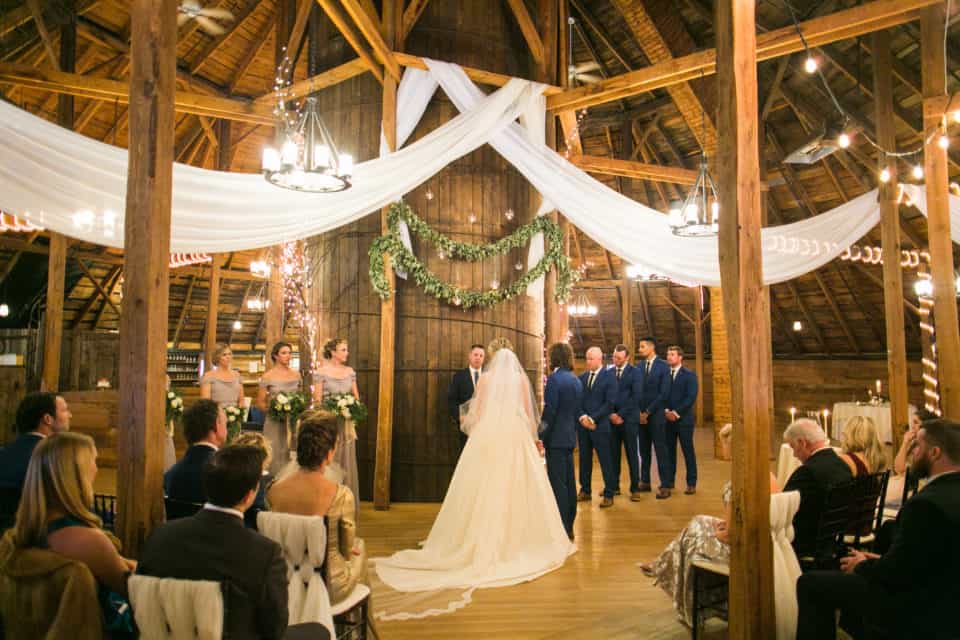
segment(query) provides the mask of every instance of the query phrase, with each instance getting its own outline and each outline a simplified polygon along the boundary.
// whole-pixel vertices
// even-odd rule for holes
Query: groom
[[[576,515],[576,504],[577,500],[573,460],[573,450],[576,445],[577,424],[582,402],[582,385],[572,372],[573,352],[568,343],[554,343],[548,349],[549,367],[552,372],[547,380],[544,392],[544,407],[542,417],[539,447],[545,455],[548,477],[555,496],[565,530],[571,541],[574,537],[573,526]]]

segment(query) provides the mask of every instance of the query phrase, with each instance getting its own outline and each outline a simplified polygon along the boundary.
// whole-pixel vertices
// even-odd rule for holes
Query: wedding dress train
[[[535,445],[538,421],[530,383],[515,354],[506,348],[497,351],[488,369],[481,378],[465,416],[463,428],[469,435],[440,511],[422,548],[397,552],[393,556],[373,561],[379,579],[394,591],[409,592],[466,589],[462,601],[422,615],[446,612],[464,606],[474,588],[507,586],[529,581],[562,566],[567,556],[577,551],[566,535],[544,465]],[[421,617],[411,614],[393,617]]]

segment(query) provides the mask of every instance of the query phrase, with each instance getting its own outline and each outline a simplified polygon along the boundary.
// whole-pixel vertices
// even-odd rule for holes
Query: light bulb
[[[500,284],[499,280],[495,279],[491,281],[490,288],[493,290],[498,290],[500,286]]]
[[[947,149],[949,146],[949,139],[947,135],[943,133],[938,139],[938,146],[942,149]]]
[[[683,219],[682,212],[680,208],[670,208],[668,215],[668,222],[669,226],[676,228],[683,225]]]
[[[918,164],[913,166],[912,171],[912,175],[914,179],[918,180],[923,179],[924,175],[924,171],[922,166]]]
[[[235,320],[233,324],[233,329],[236,330],[240,330],[242,327],[240,320]]]
[[[960,296],[960,275],[957,275],[955,281],[956,295]],[[0,305],[0,313],[2,313],[3,309],[6,305],[2,305],[1,307]]]
[[[932,296],[933,290],[932,280],[925,278],[921,278],[914,282],[914,290],[917,296],[928,297]]]
[[[518,263],[515,263],[514,267],[516,271],[522,271],[523,269],[523,264],[520,262],[516,262]]]
[[[275,149],[271,147],[265,147],[263,151],[262,160],[262,170],[265,171],[275,172],[280,169],[281,159],[279,152]]]
[[[837,140],[838,146],[843,149],[849,148],[851,141],[849,134],[845,133],[841,133]]]
[[[330,150],[328,146],[324,144],[315,145],[314,152],[314,159],[313,157],[314,168],[325,168],[329,167],[330,161]]]
[[[9,311],[10,313],[9,307],[6,303],[2,303],[1,305],[0,303],[0,317],[4,318],[9,316]]]
[[[817,71],[818,65],[816,59],[811,56],[808,56],[805,61],[804,66],[805,71],[809,74],[813,74]]]
[[[425,196],[428,201],[432,201],[434,198],[434,193],[430,190],[428,189],[425,194]]]
[[[353,173],[354,163],[352,155],[348,154],[341,154],[339,157],[339,173],[343,176],[352,176]]]
[[[720,206],[718,201],[714,201],[711,205],[711,210],[713,222],[717,222],[719,215]]]
[[[472,224],[476,223],[477,219],[476,215],[472,214],[471,213],[468,217],[468,222]]]
[[[891,178],[891,171],[887,168],[885,168],[880,171],[879,178],[880,182],[885,183],[889,182]]]
[[[694,203],[689,203],[685,208],[684,212],[686,221],[689,223],[694,223],[698,222],[698,206]]]
[[[505,213],[505,217],[508,221],[512,221],[514,217],[515,213],[512,209],[507,209]]]
[[[281,151],[281,156],[282,164],[292,165],[296,164],[298,157],[298,147],[293,141],[288,139],[282,146]]]
[[[798,332],[802,330],[802,325],[801,321],[797,320],[796,319],[793,323],[793,331]]]
[[[959,110],[952,112],[952,117],[954,121],[955,122],[960,123],[960,110]]]

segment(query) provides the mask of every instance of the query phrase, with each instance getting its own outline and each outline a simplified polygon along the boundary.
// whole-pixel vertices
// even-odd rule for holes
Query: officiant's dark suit
[[[563,523],[568,535],[573,535],[573,527],[576,514],[576,483],[574,474],[573,451],[577,444],[577,432],[582,403],[582,384],[569,368],[557,367],[547,380],[544,392],[544,408],[542,413],[540,438],[544,447],[548,477],[556,499]]]
[[[601,367],[596,373],[588,371],[579,376],[584,389],[581,406],[581,416],[586,415],[595,423],[596,428],[591,430],[579,425],[578,430],[579,462],[581,497],[585,500],[589,500],[591,495],[591,479],[593,464],[593,451],[596,450],[601,469],[604,485],[603,496],[606,502],[614,497],[617,482],[613,475],[610,415],[613,411],[617,394],[617,382],[614,372]]]
[[[638,362],[633,378],[633,392],[638,402],[638,412],[647,414],[646,424],[639,424],[639,443],[641,463],[640,482],[649,491],[651,462],[651,449],[655,450],[662,489],[668,490],[673,488],[666,437],[664,409],[670,388],[670,368],[663,359],[655,359]]]
[[[456,425],[459,431],[460,405],[468,401],[472,398],[475,388],[474,376],[470,368],[468,367],[455,373],[448,391],[448,409],[452,422]],[[463,432],[459,432],[461,452],[466,442],[467,437]],[[479,380],[480,371],[476,371],[476,376]]]

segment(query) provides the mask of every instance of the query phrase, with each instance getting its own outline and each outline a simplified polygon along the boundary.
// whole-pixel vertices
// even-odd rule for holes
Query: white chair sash
[[[224,606],[220,583],[213,581],[189,580],[133,575],[128,579],[128,590],[136,622],[143,640],[220,640],[223,630]]]
[[[796,596],[796,583],[801,573],[799,563],[791,544],[794,537],[793,519],[800,505],[800,494],[798,490],[770,495],[770,522],[773,547],[773,563],[775,610],[776,614],[777,640],[791,640],[795,638],[798,615],[798,606]]]

